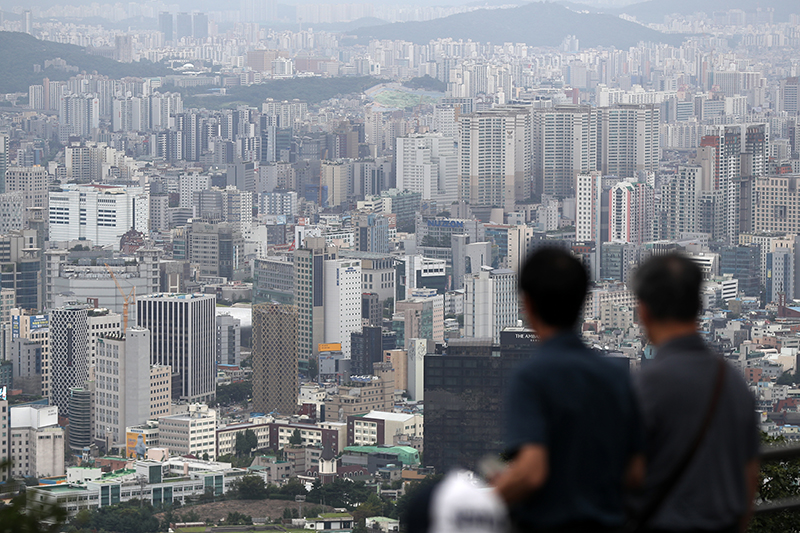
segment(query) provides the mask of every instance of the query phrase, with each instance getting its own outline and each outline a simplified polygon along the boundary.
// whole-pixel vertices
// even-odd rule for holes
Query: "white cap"
[[[502,533],[508,530],[508,513],[505,505],[496,492],[475,478],[472,473],[463,470],[450,472],[435,490],[432,496],[430,508],[431,526],[429,533]]]

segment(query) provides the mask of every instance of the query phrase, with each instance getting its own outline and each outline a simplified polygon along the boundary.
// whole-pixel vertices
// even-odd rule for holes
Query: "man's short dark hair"
[[[696,320],[702,307],[700,293],[703,277],[702,272],[697,264],[687,257],[677,253],[652,257],[645,262],[635,271],[632,281],[633,292],[647,308],[651,316],[657,320],[671,320],[687,322]]]
[[[588,287],[588,278],[586,270],[579,260],[568,252],[558,248],[548,247],[531,254],[522,269],[519,280],[520,291],[529,298],[538,317],[548,325],[561,328],[571,328],[577,323]]]

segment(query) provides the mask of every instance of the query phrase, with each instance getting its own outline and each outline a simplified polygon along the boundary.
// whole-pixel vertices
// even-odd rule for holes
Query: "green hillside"
[[[433,39],[448,38],[478,41],[499,44],[506,42],[522,42],[532,46],[558,46],[568,34],[577,36],[582,47],[613,46],[623,50],[641,41],[662,42],[672,44],[680,44],[681,36],[667,35],[613,15],[574,11],[556,3],[536,2],[518,7],[506,9],[478,10],[429,21],[397,23],[357,29],[349,33],[361,38],[398,39],[409,40],[422,45]]]
[[[229,89],[225,95],[193,92],[184,92],[184,108],[195,107],[212,109],[233,108],[239,105],[244,105],[260,107],[265,99],[285,100],[300,99],[311,104],[315,104],[339,95],[360,94],[366,89],[386,81],[370,77],[352,77],[322,78],[315,77],[311,78],[302,78],[271,80],[259,85],[233,87]]]
[[[123,63],[110,59],[88,54],[82,47],[39,40],[27,34],[14,32],[0,32],[0,71],[3,75],[0,79],[0,93],[25,92],[31,84],[40,84],[45,77],[54,80],[65,80],[76,74],[72,72],[66,72],[52,68],[44,69],[40,72],[34,72],[34,65],[44,66],[44,61],[60,58],[66,61],[68,65],[77,66],[80,72],[95,72],[114,78],[129,76],[141,77],[162,76],[173,72],[164,66],[145,62]]]

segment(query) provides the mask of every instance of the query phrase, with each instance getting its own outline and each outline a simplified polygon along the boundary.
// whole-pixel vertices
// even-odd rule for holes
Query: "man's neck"
[[[659,347],[672,340],[679,338],[697,334],[698,332],[696,322],[681,322],[671,321],[652,325],[648,329],[647,334],[650,340],[655,346]]]

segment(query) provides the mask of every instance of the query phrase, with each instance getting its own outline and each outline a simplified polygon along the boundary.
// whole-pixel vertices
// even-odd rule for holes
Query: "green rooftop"
[[[344,452],[361,453],[382,453],[396,455],[400,461],[405,465],[414,466],[420,464],[419,453],[414,447],[407,446],[348,446],[344,448]]]

